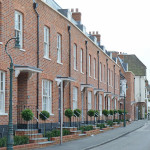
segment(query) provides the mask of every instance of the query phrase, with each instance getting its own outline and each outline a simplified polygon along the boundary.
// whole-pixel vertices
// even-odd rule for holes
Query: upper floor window
[[[88,109],[89,111],[92,107],[92,103],[91,105],[92,101],[92,92],[90,90],[88,93]]]
[[[81,48],[80,55],[80,72],[83,73],[83,50]]]
[[[57,34],[57,62],[59,63],[63,62],[61,60],[61,53],[62,55],[61,48],[61,41],[62,43],[61,35],[59,34]]]
[[[20,48],[24,47],[23,46],[23,37],[22,32],[23,34],[22,29],[22,14],[20,12],[16,11],[15,12],[15,37],[18,37],[19,35],[19,40]]]
[[[105,83],[105,66],[104,64],[103,73],[103,80]]]
[[[110,69],[108,69],[108,83],[110,86]]]
[[[96,59],[94,57],[94,79],[96,79]]]
[[[74,69],[77,70],[77,47],[75,43],[74,46]]]
[[[1,71],[0,72],[0,113],[5,113],[5,73]]]
[[[78,89],[75,87],[73,87],[73,110],[77,109],[78,108],[77,104],[78,98]]]
[[[102,82],[102,64],[100,62],[100,82]]]
[[[45,58],[49,58],[49,28],[45,26],[44,27],[44,56]]]
[[[48,80],[42,80],[42,110],[46,110],[47,111],[51,114],[52,114],[52,82]]]
[[[91,55],[89,55],[89,76],[91,76]]]

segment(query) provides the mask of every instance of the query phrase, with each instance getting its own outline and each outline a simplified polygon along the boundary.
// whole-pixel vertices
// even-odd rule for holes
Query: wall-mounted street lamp
[[[7,46],[10,41],[14,39],[15,41],[15,48],[20,48],[19,40],[19,36],[17,37],[16,37],[9,39],[5,45],[5,51],[6,53],[9,57],[11,62],[10,63],[10,69],[9,67],[10,75],[10,89],[9,104],[9,117],[8,130],[7,145],[7,150],[13,150],[13,142],[14,144],[13,135],[13,127],[12,112],[12,88],[13,72],[13,60],[11,56],[7,51]]]

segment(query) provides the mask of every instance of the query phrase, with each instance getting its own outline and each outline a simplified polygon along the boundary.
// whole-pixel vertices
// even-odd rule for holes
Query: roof
[[[146,76],[146,69],[147,69],[145,65],[139,60],[137,56],[133,54],[134,55],[124,55],[124,62],[127,63],[128,63],[128,70],[133,72],[135,75],[136,76]]]
[[[128,71],[128,63],[125,63],[119,56],[118,59],[119,60],[122,67],[125,72]]]

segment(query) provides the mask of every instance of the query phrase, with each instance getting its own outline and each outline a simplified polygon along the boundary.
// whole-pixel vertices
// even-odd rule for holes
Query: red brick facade
[[[111,101],[110,105],[112,108],[112,99],[115,97],[118,101],[119,92],[119,88],[120,82],[119,73],[120,67],[107,55],[73,24],[65,17],[47,5],[41,0],[37,0],[38,6],[37,10],[39,14],[40,18],[39,35],[40,35],[39,44],[39,68],[43,70],[39,75],[39,110],[42,111],[42,80],[44,79],[52,81],[52,113],[55,114],[50,116],[50,120],[46,122],[48,123],[52,122],[57,124],[59,116],[58,110],[59,108],[59,90],[55,78],[59,75],[63,77],[69,77],[69,40],[68,25],[72,26],[71,27],[71,76],[76,81],[71,83],[71,108],[73,108],[73,87],[78,87],[78,108],[82,110],[81,91],[81,85],[86,83],[86,51],[85,40],[89,41],[87,45],[88,52],[88,56],[91,55],[91,77],[89,77],[89,71],[88,73],[88,79],[87,77],[88,84],[92,84],[93,88],[88,88],[87,90],[92,92],[92,109],[94,109],[94,88],[97,88],[99,83],[99,88],[106,92],[112,92],[108,95]],[[0,71],[4,71],[6,76],[5,83],[5,115],[0,114],[0,125],[7,125],[8,123],[9,91],[9,71],[8,69],[10,60],[4,51],[4,47],[6,42],[11,38],[15,36],[14,25],[14,17],[15,11],[19,11],[23,17],[23,50],[20,50],[14,47],[14,41],[10,42],[7,48],[13,59],[14,63],[19,65],[37,67],[37,17],[35,12],[33,8],[33,2],[30,0],[15,0],[11,1],[7,0],[0,0],[0,42],[3,42],[3,45],[0,45]],[[17,125],[19,122],[18,118],[20,113],[18,106],[21,105],[29,106],[34,108],[33,111],[36,118],[37,94],[36,90],[37,86],[37,73],[34,73],[31,78],[28,78],[29,74],[24,72],[20,73],[16,79],[15,75],[15,71],[14,70],[13,83],[13,124]],[[49,45],[49,52],[50,59],[44,59],[44,26],[47,26],[50,30]],[[62,48],[62,64],[57,63],[57,33],[61,34],[62,40],[61,46]],[[64,110],[69,108],[69,85],[67,84],[64,88]],[[75,43],[77,46],[77,70],[74,70],[73,65],[74,61],[73,52],[73,47]],[[102,65],[102,81],[98,82],[98,56],[97,51],[100,51],[99,57],[99,61]],[[107,88],[107,68],[106,59],[108,59],[108,68],[112,74],[112,80],[108,85],[108,91]],[[80,50],[83,49],[83,73],[80,72]],[[84,92],[84,114],[86,117],[86,96],[86,92]],[[96,59],[96,77],[94,80],[94,59]],[[102,110],[104,108],[105,92],[98,92],[102,94],[103,106]],[[115,68],[116,81],[114,86],[114,64]],[[98,95],[97,100],[96,109],[98,109]],[[104,64],[105,66],[105,74],[104,71]],[[111,81],[111,74],[109,78]],[[104,74],[105,76],[105,82],[104,79]],[[87,67],[87,72],[89,70]],[[89,62],[87,57],[88,64]]]

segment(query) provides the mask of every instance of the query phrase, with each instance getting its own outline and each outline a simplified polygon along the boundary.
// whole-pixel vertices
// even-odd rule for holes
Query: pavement
[[[125,127],[121,127],[101,133],[97,135],[95,135],[88,137],[82,138],[77,140],[71,141],[64,143],[61,145],[56,145],[48,147],[37,149],[36,150],[68,150],[89,150],[96,147],[103,145],[120,138],[144,126],[148,121],[149,120],[137,120],[139,121],[135,121]]]

